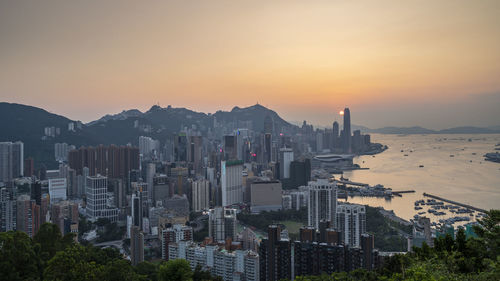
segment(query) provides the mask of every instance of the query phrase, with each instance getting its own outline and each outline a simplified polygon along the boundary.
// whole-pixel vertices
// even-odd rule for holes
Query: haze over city
[[[85,122],[95,120],[106,114],[134,108],[144,111],[158,103],[162,106],[184,107],[203,112],[212,112],[259,103],[273,109],[288,121],[307,120],[314,124],[329,126],[333,120],[341,120],[338,111],[348,105],[354,113],[353,123],[374,128],[386,126],[420,126],[435,129],[469,125],[486,127],[500,125],[500,51],[500,1],[377,1],[361,3],[346,1],[316,1],[312,3],[297,1],[276,1],[265,3],[222,1],[187,2],[151,1],[147,5],[134,1],[86,1],[81,3],[64,1],[1,1],[0,6],[0,100],[33,105]]]

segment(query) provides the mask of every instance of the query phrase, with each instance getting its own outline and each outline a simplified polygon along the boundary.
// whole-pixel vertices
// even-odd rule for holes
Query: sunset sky
[[[353,123],[370,127],[418,125],[436,129],[466,125],[485,126],[500,125],[500,1],[261,1],[35,1],[0,1],[0,101],[15,102],[37,106],[62,115],[87,122],[106,114],[133,108],[146,110],[158,102],[161,106],[186,107],[197,111],[212,112],[260,103],[273,109],[288,121],[307,120],[315,124],[331,124],[343,107],[350,106]]]

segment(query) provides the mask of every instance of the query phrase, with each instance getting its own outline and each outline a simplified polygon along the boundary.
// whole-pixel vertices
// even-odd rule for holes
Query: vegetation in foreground
[[[187,261],[177,260],[156,264],[145,262],[133,267],[117,250],[109,248],[101,249],[90,245],[84,246],[75,243],[73,233],[63,236],[56,225],[45,223],[32,239],[22,232],[0,232],[0,279],[5,280],[157,280],[222,280],[198,268],[192,271]],[[329,275],[299,277],[295,280],[462,280],[500,280],[500,210],[491,210],[474,230],[478,237],[467,239],[463,230],[459,231],[455,240],[450,235],[435,240],[435,247],[431,248],[424,244],[423,248],[414,248],[414,252],[401,255],[396,255],[388,259],[382,268],[375,271],[357,270],[348,273],[344,272]]]

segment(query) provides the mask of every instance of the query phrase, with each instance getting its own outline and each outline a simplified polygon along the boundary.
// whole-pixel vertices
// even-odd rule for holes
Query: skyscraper
[[[337,121],[333,122],[333,129],[332,134],[333,132],[332,141],[333,146],[332,149],[334,150],[339,148],[340,146],[340,138],[339,140],[340,134],[339,125]]]
[[[204,179],[200,179],[192,182],[192,186],[191,190],[192,194],[191,199],[192,197],[192,202],[191,207],[193,211],[198,212],[205,210],[209,208],[210,196],[210,183],[209,181]]]
[[[10,142],[0,142],[0,182],[8,183],[9,182],[16,178],[24,175],[24,144],[19,141],[14,143]]]
[[[219,241],[224,240],[229,237],[235,239],[236,231],[236,209],[232,209],[220,207],[216,207],[215,209],[209,209],[209,237],[213,238],[214,241]]]
[[[8,188],[4,187],[0,189],[0,232],[4,232],[14,230],[16,229],[16,211],[17,203],[16,205],[17,190],[14,188]]]
[[[290,177],[290,165],[294,158],[293,150],[290,148],[281,148],[280,151],[280,179],[289,179]]]
[[[222,161],[221,166],[221,182],[222,202],[222,206],[228,206],[237,203],[243,202],[243,189],[242,182],[243,162],[238,160],[232,161]]]
[[[365,206],[361,205],[353,204],[343,204],[338,206],[337,207],[337,225],[336,227],[340,233],[342,242],[351,247],[361,247],[361,235],[366,232],[366,215]]]
[[[330,221],[330,225],[333,227],[337,226],[336,222],[337,202],[337,190],[336,183],[323,179],[320,179],[316,181],[310,181],[308,185],[309,198],[308,207],[308,225],[314,227],[315,229],[319,229],[320,223],[323,220]]]
[[[350,112],[349,108],[345,108],[344,111],[344,119],[343,123],[344,127],[343,129],[344,133],[344,137],[343,144],[344,145],[343,149],[344,153],[351,153],[351,123]]]

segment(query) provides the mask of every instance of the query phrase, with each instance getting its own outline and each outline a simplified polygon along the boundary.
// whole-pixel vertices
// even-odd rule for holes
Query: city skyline
[[[313,5],[296,2],[278,2],[256,5],[220,1],[209,3],[183,3],[157,2],[142,6],[129,2],[111,3],[89,2],[84,5],[54,1],[26,4],[17,2],[0,2],[0,35],[2,39],[0,59],[4,67],[0,70],[0,100],[39,106],[56,113],[87,122],[97,119],[106,114],[134,108],[143,111],[157,103],[207,112],[248,106],[258,102],[277,111],[288,121],[307,120],[311,123],[326,126],[338,118],[338,111],[347,106],[357,114],[352,123],[374,128],[388,126],[421,126],[433,129],[461,126],[498,126],[500,97],[500,53],[499,25],[497,15],[500,5],[497,1],[441,1],[434,3],[383,1],[376,4],[320,1]]]

